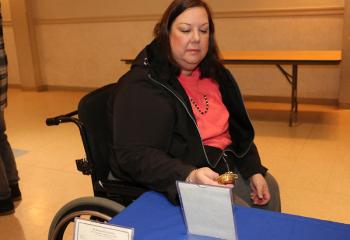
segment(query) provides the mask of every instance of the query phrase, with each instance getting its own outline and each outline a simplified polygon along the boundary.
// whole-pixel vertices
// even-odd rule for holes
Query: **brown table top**
[[[222,59],[226,61],[233,60],[273,60],[302,61],[341,61],[341,51],[222,51]]]

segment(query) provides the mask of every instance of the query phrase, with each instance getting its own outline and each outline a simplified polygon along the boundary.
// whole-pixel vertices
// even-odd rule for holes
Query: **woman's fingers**
[[[230,188],[234,187],[233,186],[233,184],[219,184],[217,180],[219,176],[220,175],[207,167],[203,167],[196,170],[193,177],[195,183],[202,184],[218,186],[222,186]]]

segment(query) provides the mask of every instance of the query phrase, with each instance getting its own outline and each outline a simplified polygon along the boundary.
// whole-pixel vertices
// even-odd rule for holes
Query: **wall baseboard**
[[[338,105],[340,109],[350,109],[350,103],[343,103],[339,102]]]
[[[70,86],[64,86],[48,85],[47,87],[46,85],[47,91],[65,91],[82,92],[90,92],[98,88],[99,87],[88,87]]]
[[[24,91],[38,91],[38,92],[42,91],[46,91],[48,90],[47,86],[43,85],[38,87],[24,87],[20,84],[8,84],[8,87],[14,89],[20,89]]]
[[[270,96],[258,96],[246,95],[242,97],[247,101],[258,102],[263,102],[282,103],[288,103],[292,102],[290,97]],[[332,99],[312,98],[298,98],[298,103],[305,104],[327,105],[334,106],[338,106],[338,100],[336,99]]]
[[[62,91],[85,92],[91,92],[99,87],[90,87],[68,86],[45,85],[37,89],[30,89],[21,87],[21,85],[17,84],[9,84],[9,88],[26,90],[33,91]],[[327,105],[334,106],[339,106],[339,108],[350,109],[350,103],[339,103],[337,99],[332,99],[312,98],[298,98],[298,103],[305,104]],[[260,102],[284,103],[290,103],[290,97],[274,96],[264,96],[248,95],[244,95],[243,97],[245,101]]]
[[[17,89],[22,89],[22,88],[21,84],[13,84],[9,83],[8,86],[8,88]]]
[[[37,88],[32,88],[24,87],[20,84],[10,84],[8,85],[9,89],[20,89],[24,91],[38,91],[36,92],[45,91],[61,91],[84,92],[89,92],[97,88],[89,87],[79,87],[61,86],[53,86],[43,85]]]

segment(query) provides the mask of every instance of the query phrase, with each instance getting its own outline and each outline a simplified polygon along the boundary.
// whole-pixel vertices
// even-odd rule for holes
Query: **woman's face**
[[[177,64],[179,65],[183,74],[190,75],[195,68],[196,68],[206,55],[208,51],[209,39],[209,27],[208,16],[205,8],[201,7],[194,7],[186,10],[177,17],[173,23],[170,30],[170,43],[172,55]]]

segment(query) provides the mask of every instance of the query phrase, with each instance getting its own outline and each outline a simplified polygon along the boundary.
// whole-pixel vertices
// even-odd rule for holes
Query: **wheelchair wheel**
[[[112,201],[108,199],[97,197],[83,197],[74,200],[70,202],[65,205],[57,212],[52,221],[50,227],[48,235],[48,240],[59,240],[63,239],[66,230],[69,224],[73,222],[76,217],[81,217],[102,222],[106,222],[123,210],[125,207],[116,202]]]

